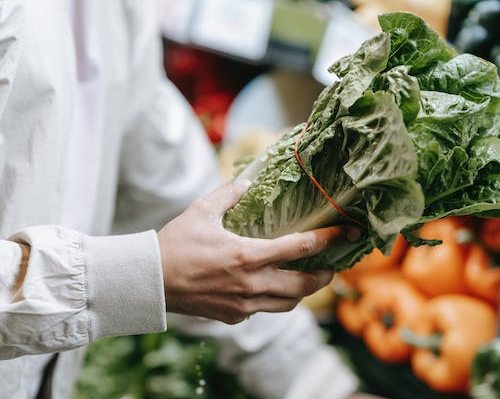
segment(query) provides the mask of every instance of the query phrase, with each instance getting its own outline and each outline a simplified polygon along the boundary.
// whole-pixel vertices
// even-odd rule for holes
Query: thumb
[[[269,240],[261,239],[252,239],[251,243],[255,244],[254,253],[258,254],[257,264],[280,263],[295,260],[301,258],[312,256],[330,247],[338,245],[347,242],[354,242],[360,238],[361,232],[356,227],[350,226],[336,226],[332,227],[321,228],[301,233],[294,233]]]
[[[220,215],[224,214],[227,210],[236,205],[244,193],[247,191],[251,181],[244,180],[237,183],[228,183],[221,186],[216,189],[205,197],[205,200],[213,211]]]

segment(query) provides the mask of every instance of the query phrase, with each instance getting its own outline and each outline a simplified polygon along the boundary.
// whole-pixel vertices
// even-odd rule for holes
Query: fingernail
[[[351,242],[357,241],[361,237],[361,233],[360,229],[351,226],[347,228],[346,236],[348,241]]]

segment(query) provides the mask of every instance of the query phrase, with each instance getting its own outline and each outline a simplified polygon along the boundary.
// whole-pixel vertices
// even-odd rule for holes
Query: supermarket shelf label
[[[318,54],[314,64],[312,73],[315,79],[321,83],[328,85],[334,82],[337,78],[334,74],[329,73],[328,69],[334,61],[344,56],[355,52],[364,41],[374,36],[375,32],[358,21],[351,10],[342,4],[338,2],[332,9],[332,14],[320,46]]]
[[[196,9],[191,27],[191,41],[195,44],[236,56],[256,61],[261,60],[266,54],[271,28],[273,9],[273,2],[269,0],[198,0]]]
[[[185,44],[189,42],[189,35],[191,20],[196,4],[196,0],[161,0],[160,3],[161,10],[160,11],[160,25],[164,36],[177,42]]]

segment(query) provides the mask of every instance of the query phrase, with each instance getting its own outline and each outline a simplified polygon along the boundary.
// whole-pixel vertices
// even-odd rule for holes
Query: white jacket
[[[70,0],[0,0],[0,360],[0,398],[35,398],[33,381],[40,377],[52,353],[61,352],[54,363],[55,368],[45,376],[44,388],[56,399],[69,397],[82,355],[81,347],[103,336],[146,333],[166,330],[166,306],[157,238],[154,231],[185,208],[193,199],[214,187],[218,181],[214,156],[198,124],[182,98],[164,76],[155,3],[151,0],[73,0],[82,11],[93,10],[85,18],[92,23],[91,33],[82,41],[75,40]],[[323,349],[317,328],[305,310],[284,315],[258,315],[236,328],[189,317],[178,323],[191,332],[216,336],[225,344],[220,362],[227,368],[237,367],[241,378],[258,393],[268,397],[282,398],[289,389],[304,364],[316,357],[339,375],[334,397],[341,398],[353,390],[355,382],[350,373],[339,365],[334,354]],[[18,277],[21,252],[16,242],[25,242],[31,246],[29,264],[20,289],[14,293],[11,288]],[[69,137],[76,125],[88,127],[90,146],[81,146]],[[282,376],[266,383],[265,370],[284,369],[287,364],[294,364]],[[81,213],[72,219],[79,231],[60,226],[77,207]],[[81,108],[96,107],[95,120],[82,120]],[[96,75],[99,80],[97,97],[86,96],[96,84]],[[112,233],[140,233],[108,236]]]

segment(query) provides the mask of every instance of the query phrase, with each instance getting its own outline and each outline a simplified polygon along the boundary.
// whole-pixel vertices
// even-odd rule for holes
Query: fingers
[[[285,298],[277,297],[261,296],[257,296],[252,298],[244,299],[245,304],[243,306],[244,313],[247,315],[246,317],[258,312],[269,312],[273,313],[280,312],[287,312],[293,310],[297,305],[300,302],[301,298]]]
[[[192,295],[189,297],[184,297],[176,298],[176,306],[169,312],[204,317],[221,321],[230,324],[235,324],[240,322],[252,315],[258,312],[286,312],[291,310],[297,306],[301,298],[286,298],[263,296],[244,297],[240,295]]]
[[[203,203],[214,213],[220,216],[236,204],[247,190],[250,182],[246,181],[242,181],[234,184],[230,183],[222,185],[200,200],[199,201]]]
[[[283,312],[287,312],[293,310],[301,300],[301,298],[291,298],[271,297],[263,295],[246,298],[247,297],[233,296],[227,297],[231,304],[232,305],[226,307],[218,319],[229,324],[235,324],[245,320],[252,315],[259,312],[268,312],[272,313]]]
[[[345,242],[351,242],[357,240],[360,235],[359,229],[351,226],[345,227],[334,226],[336,227],[323,228],[301,233],[297,233],[291,234],[270,240],[256,239],[247,239],[250,249],[255,255],[254,264],[261,265],[273,263],[281,263],[315,255],[331,246]]]
[[[300,298],[310,295],[323,287],[329,283],[333,277],[333,271],[325,270],[309,273],[278,269],[273,266],[269,266],[252,271],[243,282],[244,284],[234,285],[235,293],[247,296],[265,295],[274,297],[293,298]]]

